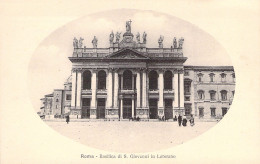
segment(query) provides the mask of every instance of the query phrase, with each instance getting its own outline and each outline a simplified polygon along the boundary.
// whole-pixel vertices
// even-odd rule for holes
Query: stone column
[[[173,95],[172,107],[173,113],[173,117],[174,119],[175,115],[177,116],[174,109],[175,103],[175,96],[177,95]],[[175,76],[173,72],[172,81],[172,89],[175,93],[175,88],[176,90],[175,85],[175,78],[174,80]]]
[[[184,73],[183,70],[179,71],[179,81],[180,85],[179,83],[180,91],[179,90],[180,94],[178,95],[180,95],[179,100],[180,98],[180,106],[181,110],[184,110],[184,74],[182,73]],[[183,113],[185,112],[183,111],[182,111]]]
[[[76,107],[77,109],[81,109],[81,92],[82,86],[81,88],[82,80],[82,70],[78,70],[77,75],[77,94]]]
[[[116,69],[114,72],[114,108],[118,109],[118,73]]]
[[[96,94],[97,86],[96,88],[97,80],[96,78],[97,74],[97,70],[93,70],[92,73],[91,84],[92,94],[91,103],[90,114],[90,118],[96,118],[96,108],[97,110],[96,103]]]
[[[72,93],[71,104],[71,108],[74,108],[75,110],[76,106],[76,84],[77,86],[76,82],[77,83],[76,79],[77,81],[76,76],[76,71],[74,68],[72,71]]]
[[[159,88],[159,95],[158,110],[158,114],[161,118],[164,114],[164,92],[163,94],[164,90],[164,83],[163,70],[160,70],[159,73],[159,84],[158,82]]]
[[[113,93],[112,86],[113,88],[112,84],[113,86],[112,81],[113,83],[112,78],[112,69],[108,69],[107,84],[108,82],[107,88],[108,86],[107,91],[107,107],[108,109],[112,108],[112,96],[113,94],[112,91]]]
[[[141,85],[140,87],[141,83],[140,73],[138,69],[137,71],[136,84],[136,88],[137,92],[136,90],[137,94],[137,108],[141,108],[141,101],[140,103],[141,99]]]
[[[134,98],[132,98],[132,118],[134,118]]]
[[[179,78],[178,71],[174,71],[174,106],[175,114],[178,115],[179,107],[179,84],[178,84],[179,82]]]
[[[142,94],[142,104],[143,108],[147,108],[147,75],[146,71],[148,70],[144,69],[143,72],[143,76],[142,85],[143,83],[142,87],[143,85]]]
[[[121,99],[120,102],[120,119],[123,119],[123,99]]]

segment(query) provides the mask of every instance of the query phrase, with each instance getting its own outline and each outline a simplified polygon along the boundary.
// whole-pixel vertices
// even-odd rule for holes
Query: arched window
[[[152,70],[153,71],[149,72],[149,89],[152,90],[157,90],[158,88],[158,73],[156,71]]]
[[[220,91],[221,93],[221,99],[222,101],[226,101],[227,99],[227,91],[225,90]]]
[[[132,86],[132,72],[130,70],[126,70],[125,72],[124,70],[123,77],[123,89],[128,90],[132,90],[133,89]]]
[[[172,90],[172,72],[170,71],[166,71],[164,75],[164,89],[167,90]]]
[[[203,90],[199,90],[198,93],[198,99],[203,100],[204,98],[204,91]]]
[[[87,70],[83,72],[83,89],[91,89],[91,72],[88,70]]]
[[[98,89],[106,89],[106,72],[103,70],[102,70],[98,72]]]

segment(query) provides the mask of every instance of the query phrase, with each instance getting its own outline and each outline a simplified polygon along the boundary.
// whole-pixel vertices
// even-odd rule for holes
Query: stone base
[[[136,119],[138,117],[142,119],[148,119],[149,117],[149,108],[136,108]]]
[[[164,107],[159,107],[158,110],[158,117],[161,118],[164,116]]]
[[[97,112],[96,114],[97,110],[96,108],[91,108],[90,111],[90,119],[96,119],[97,117]]]
[[[70,115],[70,117],[69,115],[70,119],[81,119],[81,115]]]
[[[180,107],[174,107],[174,112],[173,110],[174,115],[178,116],[179,115],[184,116],[185,115],[185,111],[184,107],[178,108]]]
[[[119,119],[119,109],[117,108],[107,108],[106,111],[106,116],[104,116],[108,119]]]

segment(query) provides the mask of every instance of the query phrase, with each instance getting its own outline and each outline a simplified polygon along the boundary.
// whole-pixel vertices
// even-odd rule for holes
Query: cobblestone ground
[[[61,134],[74,140],[90,147],[97,148],[103,150],[118,152],[145,152],[158,150],[171,147],[177,145],[181,144],[201,134],[206,131],[210,128],[217,124],[217,122],[197,122],[192,128],[189,124],[185,127],[179,127],[177,122],[130,122],[126,121],[122,122],[117,121],[103,122],[71,122],[67,125],[66,122],[62,122],[46,121],[45,123],[55,130]]]

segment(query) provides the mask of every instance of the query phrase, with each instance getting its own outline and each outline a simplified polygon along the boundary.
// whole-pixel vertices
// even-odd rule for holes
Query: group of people
[[[177,116],[175,116],[174,121],[178,121],[179,126],[185,126],[183,127],[187,126],[188,119],[184,116],[183,118],[180,114],[177,119]],[[193,115],[191,115],[189,119],[190,125],[190,126],[194,126],[195,125]]]

